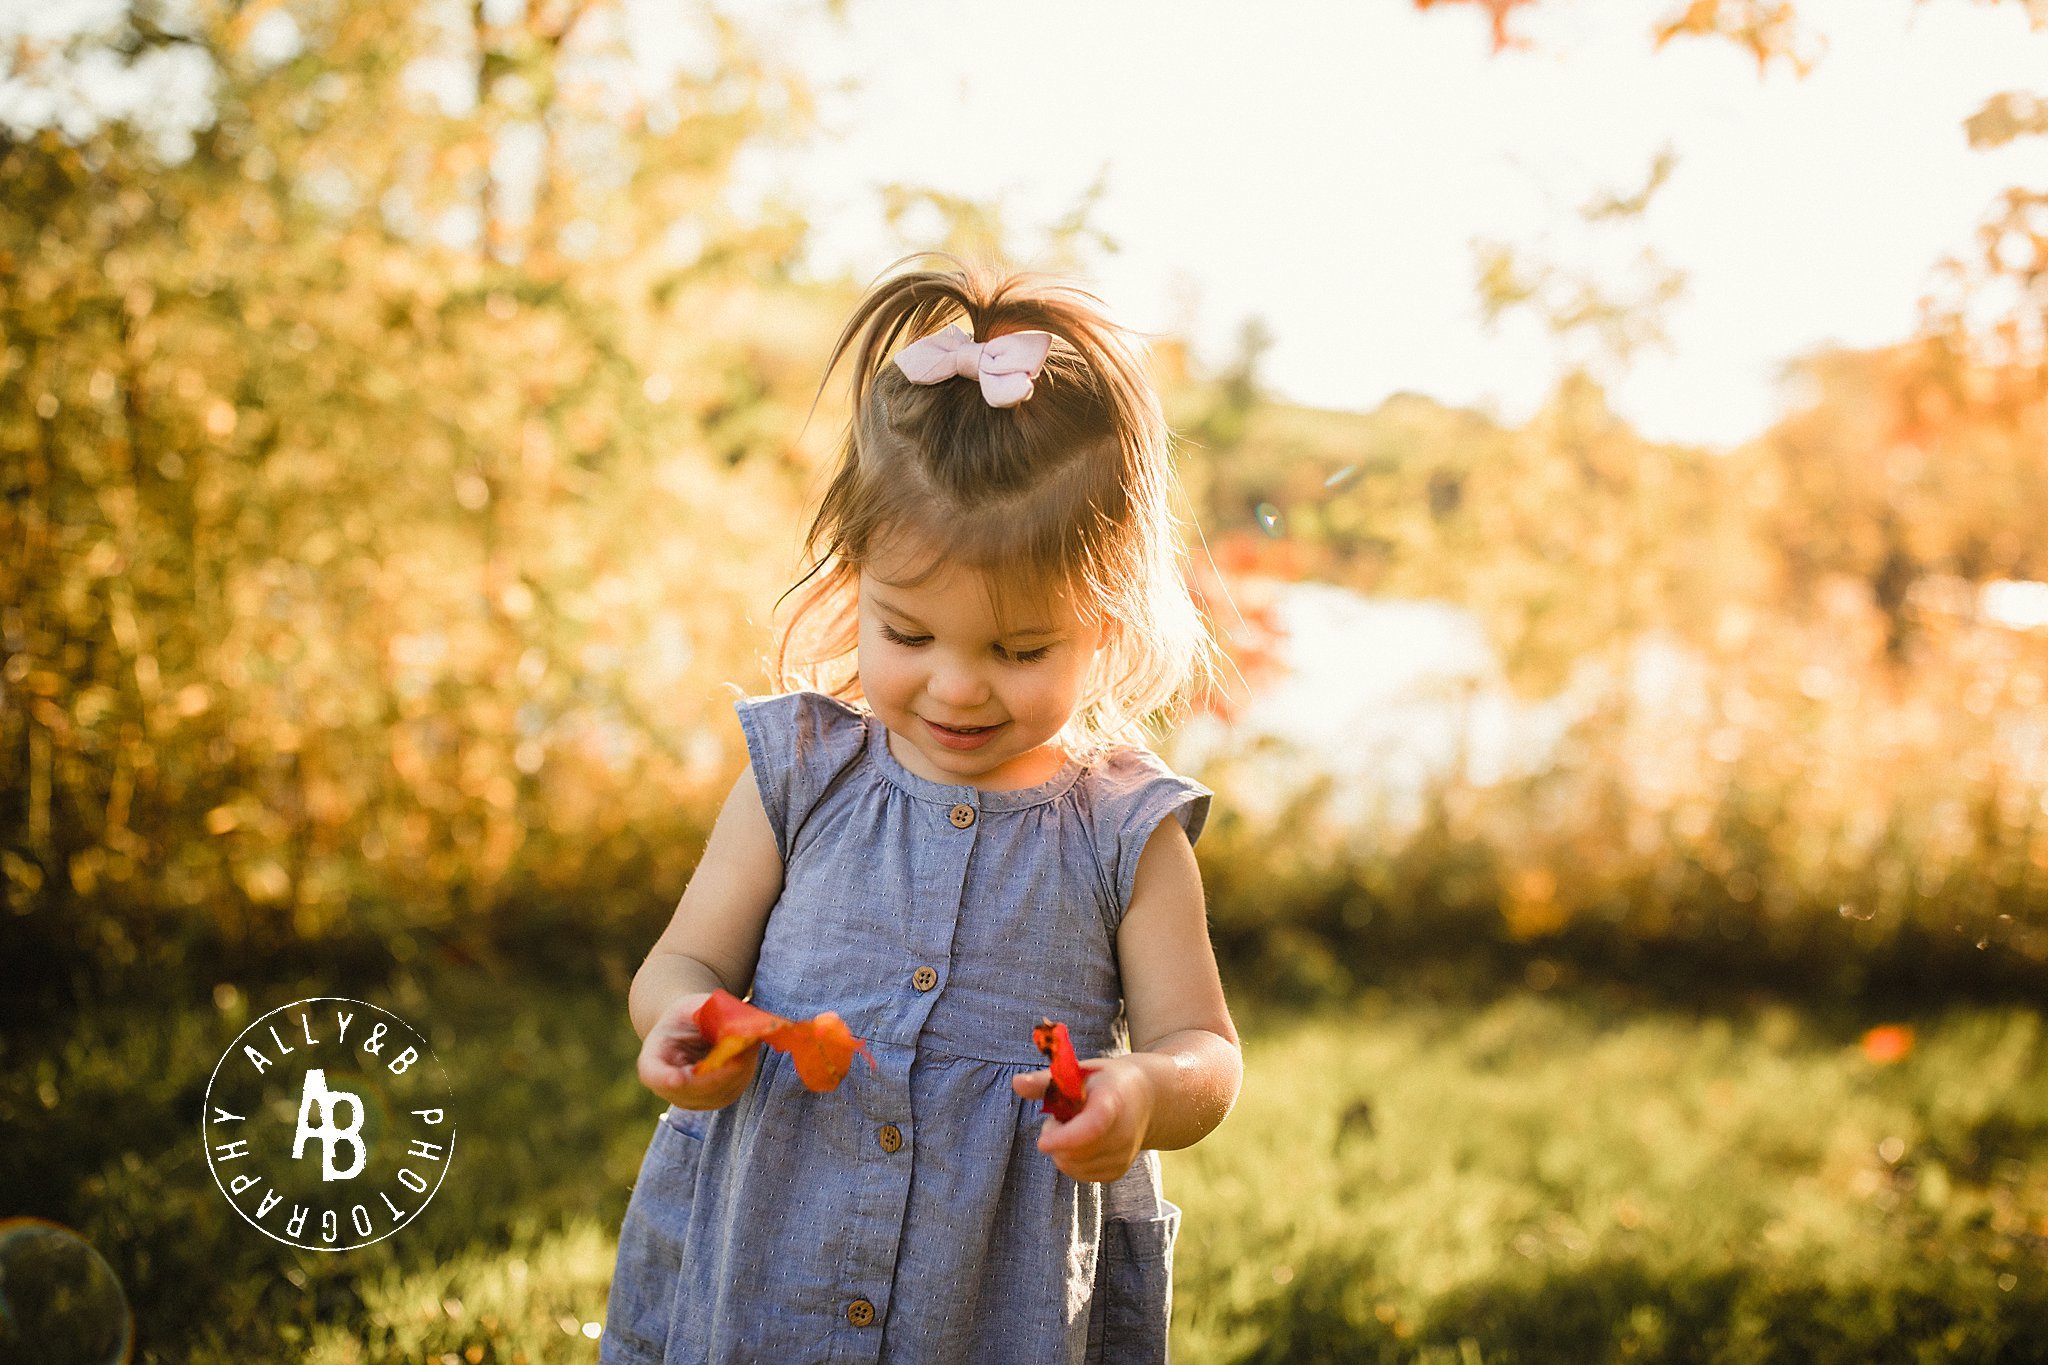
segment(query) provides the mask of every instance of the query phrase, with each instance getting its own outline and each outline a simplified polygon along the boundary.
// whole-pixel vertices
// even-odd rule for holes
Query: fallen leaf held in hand
[[[854,1036],[839,1015],[827,1010],[806,1021],[792,1021],[755,1007],[718,988],[692,1016],[711,1048],[696,1065],[713,1068],[743,1053],[746,1048],[759,1042],[790,1055],[800,1080],[810,1090],[821,1093],[835,1089],[847,1075],[855,1052],[865,1056],[872,1070],[876,1065],[864,1042]]]
[[[1042,1101],[1042,1111],[1062,1121],[1070,1120],[1080,1113],[1084,1104],[1085,1075],[1080,1066],[1065,1023],[1044,1019],[1033,1030],[1033,1042],[1050,1062],[1051,1079]]]

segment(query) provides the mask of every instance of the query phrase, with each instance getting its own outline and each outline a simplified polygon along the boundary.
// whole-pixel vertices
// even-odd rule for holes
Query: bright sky
[[[1614,403],[1651,436],[1726,445],[1761,431],[1780,408],[1780,363],[1821,344],[1876,345],[1907,334],[1937,259],[1970,249],[1975,227],[2003,186],[2048,183],[2048,138],[1975,153],[1959,126],[1994,91],[2042,87],[2048,32],[2030,31],[2023,7],[1948,0],[1800,0],[1799,11],[1829,42],[1818,68],[1802,81],[1780,63],[1760,81],[1753,61],[1728,43],[1681,42],[1654,54],[1648,25],[1676,5],[1626,0],[1549,0],[1516,16],[1535,50],[1490,56],[1482,15],[1460,6],[1419,14],[1407,0],[1304,0],[1256,6],[1207,0],[1045,0],[1023,7],[908,0],[851,0],[844,24],[791,22],[775,39],[825,81],[850,76],[861,89],[825,105],[835,139],[750,166],[750,194],[774,185],[813,211],[820,267],[871,277],[903,249],[881,225],[872,187],[897,180],[1002,202],[1028,251],[1105,171],[1108,190],[1093,219],[1121,248],[1092,262],[1092,284],[1130,324],[1149,331],[1192,328],[1204,359],[1227,359],[1245,316],[1262,315],[1277,340],[1265,363],[1271,389],[1322,407],[1369,408],[1402,389],[1523,419],[1549,389],[1562,353],[1532,318],[1488,333],[1477,314],[1471,241],[1489,236],[1592,264],[1620,283],[1645,245],[1688,274],[1687,293],[1666,317],[1674,353],[1643,355],[1613,388]],[[1600,193],[1639,189],[1658,149],[1671,145],[1678,167],[1638,226],[1592,230],[1572,210]]]
[[[929,225],[902,242],[883,226],[876,188],[897,181],[1000,202],[1027,258],[1100,176],[1108,188],[1091,219],[1120,249],[1089,258],[1089,283],[1135,328],[1192,334],[1204,361],[1226,362],[1246,317],[1259,315],[1275,338],[1264,377],[1280,396],[1319,406],[1368,409],[1402,389],[1524,420],[1550,389],[1564,354],[1533,317],[1516,315],[1490,333],[1477,311],[1473,240],[1503,240],[1626,286],[1646,246],[1688,277],[1686,292],[1665,316],[1673,351],[1644,353],[1610,383],[1613,403],[1650,436],[1725,446],[1760,432],[1781,409],[1783,362],[1825,344],[1878,345],[1906,336],[1941,257],[1972,250],[1975,228],[2004,186],[2048,184],[2048,137],[1972,152],[1959,125],[1994,92],[2043,88],[2048,42],[2015,0],[1798,0],[1799,14],[1828,47],[1803,81],[1781,62],[1760,80],[1753,61],[1729,43],[1684,41],[1653,53],[1648,28],[1679,0],[1546,0],[1514,16],[1533,49],[1493,55],[1476,5],[1417,12],[1410,0],[1041,0],[1024,7],[927,0],[847,0],[842,24],[814,0],[738,0],[769,49],[806,67],[823,90],[828,135],[807,149],[748,157],[733,198],[743,208],[773,193],[805,206],[816,229],[815,269],[868,279],[908,248],[933,242]],[[206,87],[169,54],[129,72],[101,53],[82,67],[70,102],[0,84],[0,122],[91,121],[87,110],[152,112],[174,129],[205,119]],[[705,59],[686,8],[667,0],[625,0],[632,40],[650,66]],[[76,31],[113,23],[126,0],[0,0],[0,38]],[[1634,192],[1666,145],[1678,167],[1640,222],[1589,229],[1574,210],[1600,194]],[[299,41],[286,15],[254,36],[289,56]],[[486,11],[513,18],[523,0],[486,0]]]

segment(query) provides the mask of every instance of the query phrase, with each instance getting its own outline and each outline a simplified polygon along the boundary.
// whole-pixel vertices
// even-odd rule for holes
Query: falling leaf
[[[854,1054],[861,1053],[875,1069],[873,1056],[836,1013],[827,1010],[805,1021],[792,1021],[745,1003],[723,989],[715,990],[692,1017],[700,1031],[713,1045],[697,1066],[713,1068],[743,1053],[746,1048],[759,1042],[790,1055],[801,1082],[814,1093],[834,1090],[848,1074]]]
[[[1903,1025],[1882,1025],[1870,1029],[1862,1036],[1861,1047],[1865,1058],[1874,1064],[1885,1065],[1900,1061],[1911,1053],[1915,1040],[1913,1028]]]
[[[1070,1120],[1080,1113],[1084,1103],[1084,1077],[1064,1023],[1045,1019],[1033,1029],[1033,1041],[1050,1063],[1050,1081],[1042,1102],[1042,1111],[1062,1121]]]

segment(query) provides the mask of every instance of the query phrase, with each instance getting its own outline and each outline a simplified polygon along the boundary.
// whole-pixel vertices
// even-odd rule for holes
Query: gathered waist
[[[980,1050],[948,1040],[925,1037],[915,1042],[903,1042],[886,1039],[864,1039],[873,1048],[886,1048],[920,1063],[943,1063],[960,1062],[996,1067],[1014,1075],[1040,1069],[1046,1065],[1045,1057],[1034,1049],[1028,1055],[1021,1052],[993,1056],[997,1049]],[[1076,1052],[1084,1059],[1094,1056],[1119,1054],[1126,1050],[1116,1046],[1098,1051],[1092,1050],[1075,1039]]]

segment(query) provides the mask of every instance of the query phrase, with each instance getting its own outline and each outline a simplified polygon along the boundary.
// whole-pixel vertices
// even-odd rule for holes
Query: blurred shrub
[[[255,56],[240,10],[202,5],[185,33],[132,18],[110,47],[195,46],[216,72],[213,120],[170,165],[140,128],[0,135],[0,865],[0,971],[12,1002],[212,955],[415,955],[445,943],[623,933],[628,953],[679,889],[738,756],[721,686],[753,687],[827,422],[801,428],[818,363],[848,304],[842,288],[788,282],[804,224],[774,211],[741,221],[723,194],[740,149],[802,128],[808,96],[709,5],[682,14],[719,58],[631,96],[591,74],[622,58],[607,4],[500,21],[387,1],[338,12],[292,6],[296,51]],[[2048,411],[2038,370],[1993,367],[1946,340],[1811,359],[1801,411],[1728,456],[1641,440],[1578,374],[1521,430],[1404,394],[1371,414],[1315,413],[1265,401],[1255,372],[1266,338],[1248,327],[1242,360],[1211,380],[1160,357],[1216,572],[1315,576],[1365,591],[1455,601],[1485,622],[1516,690],[1590,699],[1550,770],[1487,790],[1452,780],[1430,795],[1419,831],[1331,828],[1310,794],[1272,829],[1221,803],[1203,855],[1221,950],[1241,981],[1317,998],[1446,948],[1505,965],[1566,951],[1623,965],[1672,959],[1822,988],[2039,980],[2048,961],[2048,761],[2037,716],[2048,685],[2048,641],[1978,618],[1984,582],[2048,576],[2037,530],[2048,510]],[[1250,686],[1276,665],[1270,620],[1221,623]],[[1646,700],[1634,672],[1646,645],[1691,662]],[[438,61],[464,97],[421,94],[419,71]],[[533,185],[508,171],[509,146],[533,148]]]
[[[1571,700],[1580,717],[1543,771],[1484,788],[1452,775],[1427,793],[1417,829],[1335,827],[1312,790],[1270,822],[1235,817],[1229,787],[1258,779],[1225,766],[1204,775],[1225,792],[1204,851],[1220,940],[1248,980],[1312,993],[1375,977],[1405,957],[1469,954],[1505,963],[1561,953],[1631,969],[1655,962],[1694,979],[1767,979],[1802,990],[2037,988],[2048,974],[2048,749],[2039,717],[2048,686],[2048,635],[1984,614],[1983,583],[2048,573],[2030,528],[2048,507],[2048,407],[2038,373],[1972,369],[1940,342],[1812,361],[1808,404],[1752,445],[1722,457],[1644,442],[1608,411],[1596,385],[1571,378],[1530,426],[1510,432],[1409,397],[1370,415],[1251,417],[1241,447],[1197,452],[1224,471],[1202,482],[1221,552],[1287,542],[1290,554],[1243,553],[1241,568],[1306,571],[1366,590],[1451,600],[1476,613],[1496,642],[1510,688]],[[1380,529],[1380,547],[1360,560],[1339,548],[1349,504]],[[1446,470],[1456,470],[1457,499],[1431,498]]]
[[[1711,1360],[1793,1361],[1840,1365],[1880,1360],[2037,1360],[2035,1331],[2048,1302],[2038,1281],[2017,1292],[2002,1292],[1980,1268],[1957,1268],[1944,1259],[1899,1259],[1873,1281],[1843,1284],[1818,1275],[1750,1265],[1732,1256],[1694,1265],[1657,1265],[1631,1260],[1594,1259],[1566,1270],[1533,1268],[1445,1295],[1423,1323],[1386,1322],[1374,1313],[1375,1283],[1369,1262],[1331,1259],[1314,1263],[1245,1325],[1262,1343],[1235,1358],[1245,1365],[1255,1362],[1500,1361],[1526,1365],[1574,1365],[1589,1360],[1680,1362]]]
[[[203,947],[259,960],[288,948],[357,942],[404,959],[430,939],[474,934],[505,905],[558,905],[561,927],[603,925],[673,899],[735,755],[723,752],[722,682],[753,682],[763,614],[788,570],[792,489],[808,463],[793,444],[816,364],[785,337],[826,338],[833,306],[774,284],[802,224],[737,221],[719,197],[733,155],[801,114],[781,74],[708,7],[692,8],[724,59],[627,103],[587,78],[620,42],[603,4],[505,22],[388,4],[288,9],[304,38],[295,57],[251,56],[239,6],[199,6],[182,36],[135,17],[108,44],[190,43],[208,55],[218,79],[213,119],[183,161],[162,165],[142,130],[116,123],[74,140],[51,130],[0,137],[0,634],[0,857],[9,998],[52,985],[52,960],[133,983]],[[451,49],[470,51],[473,107],[450,113],[415,78]],[[497,152],[544,125],[536,190],[520,203]]]

